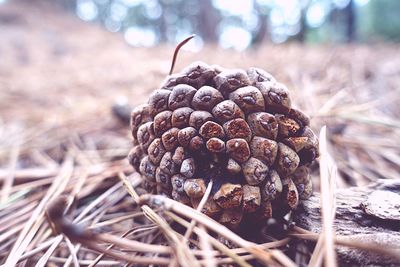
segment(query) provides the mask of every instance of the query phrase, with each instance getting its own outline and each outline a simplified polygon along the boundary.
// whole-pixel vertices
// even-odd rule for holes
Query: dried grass
[[[206,47],[197,54],[182,52],[176,70],[196,59],[232,67],[258,66],[266,69],[291,88],[296,104],[312,115],[313,129],[317,130],[326,125],[320,133],[321,146],[320,173],[314,172],[314,184],[322,191],[323,232],[318,235],[295,226],[286,238],[258,244],[243,238],[194,209],[160,196],[141,195],[140,178],[127,163],[125,157],[131,147],[128,128],[110,115],[115,93],[127,96],[130,104],[141,103],[167,72],[172,48],[130,49],[117,38],[89,25],[83,25],[63,13],[43,14],[34,7],[28,7],[30,12],[26,19],[29,23],[18,26],[20,31],[7,31],[7,26],[0,27],[0,32],[6,32],[24,45],[29,61],[19,62],[20,50],[14,50],[10,42],[0,42],[0,49],[7,55],[0,64],[0,195],[0,262],[5,266],[77,266],[81,265],[98,266],[128,265],[213,266],[228,264],[250,266],[257,263],[272,266],[294,266],[302,264],[336,266],[335,246],[341,245],[385,253],[393,257],[399,256],[389,248],[379,248],[334,234],[332,227],[335,211],[335,187],[361,186],[382,178],[395,179],[400,171],[400,147],[398,141],[400,134],[400,110],[397,104],[400,99],[400,50],[395,46],[379,44],[372,47],[362,46],[314,47],[297,45],[269,46],[245,53],[226,51],[213,47]],[[40,53],[27,44],[44,44],[40,33],[44,30],[31,26],[39,23],[39,18],[49,22],[47,30],[56,31],[63,42],[66,55],[51,54],[59,42],[47,43]],[[295,261],[287,252],[295,249],[290,242],[293,238],[315,241],[316,245],[313,254],[306,257],[307,261]],[[57,216],[51,215],[51,225],[44,214],[49,205],[56,205]],[[218,239],[221,235],[235,247],[229,248]],[[10,4],[8,11],[18,12],[21,7]],[[100,49],[90,40],[97,40],[102,44]]]

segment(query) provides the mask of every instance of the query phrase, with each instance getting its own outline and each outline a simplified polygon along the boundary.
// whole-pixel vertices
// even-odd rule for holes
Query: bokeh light
[[[124,33],[124,37],[127,43],[133,46],[142,46],[147,47],[154,46],[157,42],[157,37],[154,31],[150,29],[138,27],[129,27]]]
[[[334,5],[338,8],[341,9],[345,8],[350,2],[350,0],[333,0]]]
[[[319,27],[324,23],[327,12],[325,7],[323,3],[321,3],[317,2],[317,3],[312,4],[309,8],[306,16],[308,25],[313,28]]]
[[[354,39],[357,34],[357,39],[368,39],[364,33],[370,25],[364,25],[364,16],[368,15],[365,7],[371,2],[375,3],[380,0],[237,0],[146,0],[76,0],[76,13],[82,20],[100,22],[109,32],[122,32],[129,44],[137,46],[147,46],[164,42],[176,43],[187,36],[194,33],[198,35],[198,42],[189,49],[194,51],[202,47],[205,42],[217,43],[222,47],[243,50],[266,40],[276,43],[281,43],[293,40],[303,42],[312,40],[314,42],[334,42]],[[359,28],[352,38],[345,35],[356,30],[347,30],[349,14],[353,14],[354,24],[350,27]],[[335,34],[330,37],[317,30],[322,27],[333,30]],[[139,36],[144,40],[133,40]]]
[[[238,16],[246,14],[251,13],[251,12],[253,8],[253,1],[251,0],[214,0],[213,2],[215,7],[228,15],[234,15]]]
[[[251,39],[251,35],[248,31],[243,29],[243,28],[238,27],[228,26],[223,31],[219,39],[220,45],[224,48],[232,48],[241,51],[245,49],[250,45]]]
[[[355,3],[360,6],[363,6],[369,3],[369,0],[355,0]]]
[[[93,1],[89,0],[78,0],[77,4],[77,8],[76,12],[79,18],[83,19],[81,20],[90,21],[96,19],[98,15],[98,10],[97,6]]]

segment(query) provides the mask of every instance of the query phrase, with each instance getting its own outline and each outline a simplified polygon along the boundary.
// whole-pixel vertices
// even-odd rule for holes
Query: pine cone
[[[310,122],[308,117],[298,109],[292,108],[288,89],[263,70],[252,67],[246,71],[238,69],[230,70],[197,62],[184,69],[181,73],[169,76],[159,89],[153,92],[147,104],[136,107],[131,113],[131,126],[134,146],[129,155],[130,164],[145,177],[144,187],[152,193],[164,194],[182,203],[196,207],[204,194],[209,181],[214,180],[211,196],[203,209],[204,213],[235,229],[242,220],[248,218],[256,222],[275,216],[281,216],[296,208],[300,199],[307,199],[312,193],[312,186],[308,167],[318,155],[318,140],[309,126]]]

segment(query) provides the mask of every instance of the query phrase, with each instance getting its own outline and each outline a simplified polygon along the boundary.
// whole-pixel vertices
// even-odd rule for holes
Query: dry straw
[[[335,188],[353,185],[364,185],[381,178],[397,178],[400,171],[400,147],[398,141],[400,134],[399,110],[396,104],[400,101],[399,86],[400,64],[393,55],[398,51],[390,46],[378,47],[376,51],[365,47],[339,47],[334,50],[322,48],[311,48],[293,45],[283,47],[270,47],[246,54],[246,64],[259,66],[277,75],[291,88],[298,105],[312,115],[315,129],[328,125],[320,131],[321,148],[320,169],[314,173],[316,188],[322,191],[323,232],[315,233],[294,226],[285,238],[257,244],[245,239],[197,211],[165,197],[145,195],[140,187],[141,177],[134,173],[125,158],[130,147],[127,126],[122,126],[109,115],[110,107],[104,98],[97,99],[96,109],[89,110],[87,100],[81,99],[80,117],[62,112],[54,101],[59,96],[51,90],[43,94],[43,102],[59,116],[49,119],[35,111],[34,91],[25,91],[18,104],[33,112],[22,112],[15,107],[5,110],[14,120],[0,122],[0,179],[1,183],[0,222],[0,264],[7,266],[23,265],[28,266],[76,266],[80,265],[99,266],[111,266],[128,264],[186,266],[215,266],[223,264],[236,264],[240,266],[250,266],[257,262],[271,266],[294,266],[302,264],[337,266],[336,247],[343,246],[381,253],[399,259],[398,251],[389,246],[378,247],[371,243],[358,241],[350,236],[336,235],[332,226],[335,210]],[[225,64],[239,67],[244,59],[228,52],[206,47],[202,53],[208,59],[218,62],[229,59]],[[313,252],[301,262],[288,251],[299,253],[293,245],[293,240],[308,240],[316,244]],[[154,77],[159,78],[159,62],[150,62],[142,77],[152,72],[152,78],[137,79],[143,88],[155,88]],[[0,106],[9,107],[8,102],[15,99],[12,91],[0,90]],[[222,236],[235,246],[231,248],[222,243],[218,236]],[[82,88],[78,88],[73,92],[78,100]],[[29,121],[33,124],[18,125],[17,121]],[[193,55],[181,61],[192,61]],[[143,51],[146,58],[155,58]],[[114,94],[111,87],[106,95]],[[40,74],[33,72],[32,78]],[[0,80],[8,86],[8,81]],[[46,219],[46,209],[50,219]]]

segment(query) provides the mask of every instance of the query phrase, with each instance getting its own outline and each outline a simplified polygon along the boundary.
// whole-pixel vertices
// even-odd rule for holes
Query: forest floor
[[[57,248],[49,245],[40,251],[33,251],[51,238],[44,217],[44,207],[64,191],[81,201],[81,208],[76,214],[96,219],[95,211],[84,213],[92,194],[103,195],[110,207],[124,196],[112,197],[112,192],[124,190],[116,177],[122,172],[128,175],[133,171],[124,159],[131,147],[128,125],[114,116],[112,106],[124,100],[132,106],[143,103],[152,90],[156,89],[168,73],[174,47],[165,45],[153,48],[135,48],[126,44],[121,34],[109,33],[97,25],[82,22],[72,14],[54,6],[48,7],[41,4],[22,4],[15,0],[0,6],[0,181],[2,185],[0,195],[0,261],[11,263],[27,258],[60,264],[69,258],[63,253],[51,256]],[[292,43],[281,45],[268,44],[243,52],[222,49],[210,45],[197,52],[181,51],[174,71],[178,71],[191,62],[197,60],[232,68],[260,67],[269,72],[290,89],[296,105],[312,116],[312,129],[318,133],[323,125],[327,125],[329,150],[340,173],[335,182],[338,188],[367,185],[379,179],[399,179],[400,165],[400,145],[398,141],[400,134],[400,47],[394,44],[306,45]],[[22,212],[10,222],[12,212],[24,208]],[[317,171],[314,175],[317,192],[319,179]],[[67,240],[63,248],[71,246]],[[66,176],[65,185],[60,176]],[[130,209],[119,204],[125,211]],[[63,188],[59,193],[55,187]],[[116,232],[123,232],[122,226]],[[77,260],[73,256],[69,261]]]

